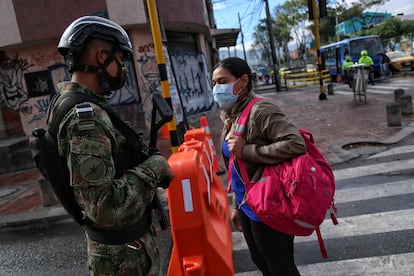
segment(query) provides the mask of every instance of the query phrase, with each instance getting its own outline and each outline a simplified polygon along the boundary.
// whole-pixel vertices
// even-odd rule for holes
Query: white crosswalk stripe
[[[410,239],[406,241],[410,248],[406,251],[387,254],[388,251],[374,252],[370,255],[355,257],[349,253],[333,260],[323,260],[307,263],[299,263],[298,268],[302,276],[329,276],[333,275],[378,276],[394,275],[401,276],[414,276],[414,241]],[[364,239],[375,238],[379,236],[386,237],[400,233],[411,233],[411,238],[414,232],[414,208],[399,207],[397,209],[369,212],[356,209],[358,213],[353,213],[347,216],[340,216],[341,209],[339,210],[338,225],[334,226],[329,218],[321,226],[321,230],[324,240],[329,242],[331,246],[334,242],[338,243],[342,241],[359,238]],[[391,179],[377,183],[365,184],[345,186],[338,186],[335,196],[336,205],[349,206],[363,206],[365,202],[374,202],[391,198],[410,197],[414,200],[414,179],[411,174],[403,178]],[[406,154],[414,151],[414,146],[394,147],[388,151],[372,156],[369,160],[380,160],[378,163],[336,170],[334,171],[337,183],[353,183],[353,179],[359,179],[363,177],[379,177],[385,173],[393,174],[402,171],[414,168],[414,157],[403,160],[381,162],[381,158],[386,158],[400,154]],[[233,252],[247,252],[248,249],[241,232],[233,232]],[[310,244],[319,250],[316,234],[312,234],[310,237],[295,237],[295,246],[308,246]],[[240,271],[236,269],[236,276],[252,276],[261,275],[260,271]],[[297,252],[299,257],[301,252]],[[376,243],[376,240],[370,242]]]
[[[400,254],[375,257],[363,258],[352,260],[348,260],[329,262],[308,265],[298,266],[302,275],[311,276],[331,275],[340,276],[410,276],[414,275],[414,264],[413,266],[414,253],[407,253],[405,254]]]

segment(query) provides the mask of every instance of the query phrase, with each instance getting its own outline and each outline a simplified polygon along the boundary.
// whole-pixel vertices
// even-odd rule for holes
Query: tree
[[[402,20],[401,26],[401,30],[402,34],[407,34],[414,33],[414,21],[408,20],[404,20],[403,22]]]
[[[261,19],[259,24],[256,26],[256,30],[253,34],[254,41],[253,45],[254,47],[259,45],[263,47],[263,52],[261,58],[262,62],[266,64],[271,64],[271,53],[268,34],[267,33],[267,28],[266,21],[265,19]]]
[[[370,30],[369,34],[376,34],[380,36],[381,38],[386,39],[396,36],[398,36],[402,34],[402,23],[400,19],[398,18],[393,17],[393,18],[386,19],[383,23]]]
[[[285,51],[285,55],[288,59],[289,55],[288,50],[288,43],[294,39],[297,45],[297,49],[299,50],[299,60],[305,60],[306,56],[306,47],[309,42],[309,32],[306,27],[308,23],[308,11],[307,0],[288,0],[284,4],[276,6],[275,13],[275,21],[277,27],[281,33],[280,38],[283,44],[280,44]]]

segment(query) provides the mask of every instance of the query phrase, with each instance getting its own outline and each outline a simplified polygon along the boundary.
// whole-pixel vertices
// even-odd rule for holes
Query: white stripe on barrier
[[[194,211],[193,204],[192,196],[191,185],[190,179],[182,179],[181,184],[182,182],[182,188],[184,203],[184,208],[185,212],[192,212]]]

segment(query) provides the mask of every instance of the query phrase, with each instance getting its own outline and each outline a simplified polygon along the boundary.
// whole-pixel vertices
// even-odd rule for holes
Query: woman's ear
[[[247,88],[249,83],[249,78],[247,74],[243,74],[241,78],[242,84],[243,84],[243,88]]]

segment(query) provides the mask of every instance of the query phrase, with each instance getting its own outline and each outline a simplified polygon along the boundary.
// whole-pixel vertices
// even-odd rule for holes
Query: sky
[[[246,48],[254,40],[252,35],[261,18],[266,18],[265,5],[265,0],[213,0],[214,14],[216,22],[217,28],[240,28],[238,16],[240,14],[241,27],[243,34],[244,41]],[[368,11],[387,12],[393,15],[401,13],[414,15],[414,0],[391,0],[381,7],[373,7]],[[268,0],[270,12],[272,13],[277,5],[283,4],[286,0]],[[242,41],[241,36],[239,33],[237,44],[241,45]]]

